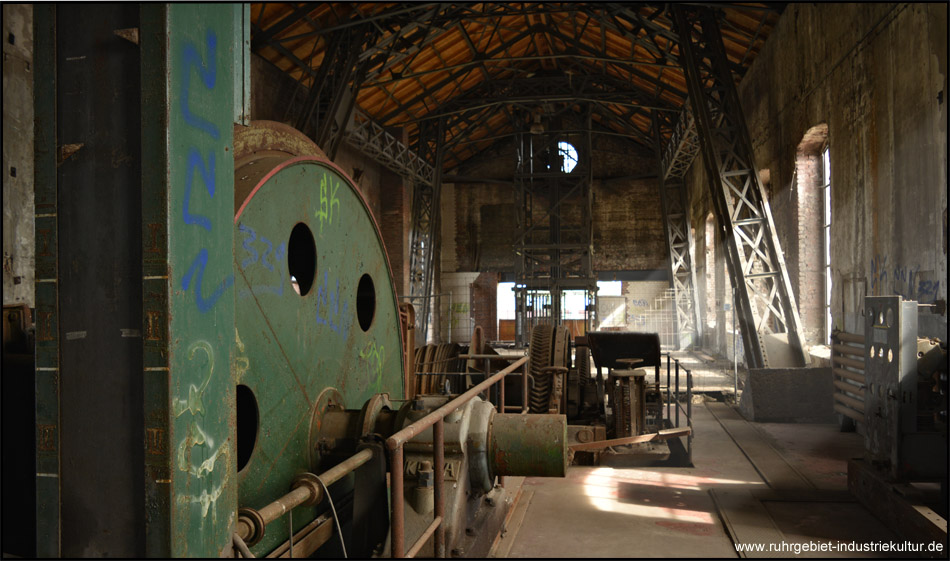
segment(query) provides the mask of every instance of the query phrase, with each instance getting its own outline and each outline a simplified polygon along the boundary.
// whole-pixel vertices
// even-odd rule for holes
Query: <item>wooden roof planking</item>
[[[601,132],[623,136],[652,148],[652,113],[672,122],[684,104],[687,89],[672,19],[666,4],[562,3],[483,3],[471,4],[330,2],[326,3],[260,3],[251,5],[252,50],[309,88],[319,79],[321,66],[334,42],[349,36],[351,54],[366,65],[356,93],[356,109],[388,129],[406,129],[411,147],[418,151],[419,125],[447,116],[447,150],[443,168],[449,170],[514,133],[534,113],[551,112],[552,104],[582,113],[582,104],[590,103],[594,126]],[[728,3],[711,5],[720,11],[723,42],[737,80],[749,68],[777,22],[785,4]]]

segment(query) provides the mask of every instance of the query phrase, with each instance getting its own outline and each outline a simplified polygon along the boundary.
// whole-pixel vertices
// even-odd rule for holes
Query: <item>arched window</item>
[[[830,195],[830,155],[827,124],[819,124],[807,130],[798,146],[795,163],[794,198],[797,203],[797,214],[792,223],[797,225],[798,239],[796,272],[798,293],[798,304],[806,340],[810,344],[829,344],[831,329],[831,279],[830,230],[831,218]],[[805,232],[820,232],[819,236],[806,236]]]
[[[564,173],[569,173],[574,169],[578,162],[578,154],[574,146],[565,141],[560,141],[558,144],[558,153],[561,158],[561,171]]]

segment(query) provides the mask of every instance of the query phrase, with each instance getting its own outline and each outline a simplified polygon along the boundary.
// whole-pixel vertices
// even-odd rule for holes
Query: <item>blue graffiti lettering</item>
[[[242,243],[242,246],[251,256],[244,260],[241,264],[242,268],[246,268],[250,265],[257,262],[259,257],[257,250],[253,248],[250,244],[256,240],[256,232],[243,224],[239,224],[239,231],[240,231],[246,234],[245,238]]]
[[[224,279],[210,296],[209,298],[205,298],[202,294],[203,275],[207,266],[208,258],[208,250],[202,247],[185,276],[182,278],[181,287],[184,291],[189,290],[193,276],[197,270],[194,287],[196,304],[200,312],[205,313],[210,310],[221,296],[225,290],[233,284],[234,278],[233,273]]]
[[[190,200],[195,168],[198,168],[204,181],[207,190],[211,198],[214,198],[215,188],[215,158],[213,153],[210,154],[208,159],[209,165],[206,167],[202,161],[199,151],[195,147],[191,147],[189,152],[188,159],[188,170],[186,178],[184,199],[183,204],[183,216],[185,224],[196,224],[211,232],[211,223],[210,219],[203,215],[191,214],[189,210],[189,202]]]
[[[279,279],[276,285],[255,285],[248,289],[243,289],[238,296],[246,298],[253,294],[259,294],[266,291],[282,297],[285,283],[284,271],[287,267],[282,267],[281,263],[286,261],[286,243],[282,242],[277,246],[276,251],[273,251],[273,243],[264,236],[258,237],[254,229],[242,223],[237,228],[246,235],[241,245],[250,256],[240,263],[243,270],[250,266],[258,263],[269,271],[277,273]],[[252,244],[256,241],[267,246],[262,256]],[[267,262],[266,257],[274,252],[274,263]]]
[[[268,249],[264,252],[261,257],[261,264],[266,267],[269,271],[274,272],[274,266],[266,261],[266,257],[271,253],[273,249],[273,245],[267,238],[261,237],[260,240],[261,242],[266,244]]]
[[[207,133],[216,141],[221,137],[218,127],[212,122],[195,115],[189,110],[189,93],[191,70],[192,66],[196,69],[206,88],[214,89],[216,82],[216,35],[212,30],[208,30],[206,37],[207,52],[209,64],[205,65],[202,61],[195,47],[191,43],[184,45],[183,56],[184,64],[183,71],[182,90],[180,102],[182,115],[186,123]]]
[[[896,294],[907,300],[915,300],[921,303],[932,303],[937,299],[940,287],[940,281],[925,280],[921,278],[920,266],[911,267],[896,265],[888,269],[888,256],[875,255],[870,264],[871,282],[871,294],[876,295]]]
[[[183,72],[179,94],[180,108],[183,119],[187,125],[207,133],[215,140],[220,139],[220,131],[215,124],[192,113],[189,106],[191,70],[193,66],[206,88],[213,91],[216,83],[216,34],[209,29],[206,34],[207,64],[202,61],[194,45],[186,43],[183,48]],[[198,226],[211,233],[213,226],[212,220],[208,216],[191,213],[190,208],[193,182],[196,168],[200,174],[210,199],[215,197],[216,176],[215,155],[214,147],[209,148],[207,159],[203,160],[198,146],[189,146],[188,151],[184,193],[181,211],[184,223]],[[203,296],[203,276],[208,264],[209,253],[207,248],[201,248],[181,282],[181,289],[186,291],[193,287],[196,305],[201,314],[211,310],[222,295],[235,282],[233,273],[225,277],[208,297]]]
[[[330,292],[328,274],[325,270],[323,285],[317,288],[317,302],[316,323],[326,325],[347,340],[352,320],[348,313],[348,302],[343,302],[341,310],[339,294],[339,279],[336,280],[336,289]]]

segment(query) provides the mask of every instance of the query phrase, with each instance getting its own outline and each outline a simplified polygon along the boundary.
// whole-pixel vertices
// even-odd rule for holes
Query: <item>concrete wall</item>
[[[946,242],[947,185],[946,104],[947,5],[941,4],[789,4],[764,48],[740,84],[739,91],[759,169],[768,170],[773,216],[787,258],[797,299],[805,304],[805,322],[818,319],[808,313],[823,288],[815,279],[813,265],[818,258],[805,234],[814,230],[802,209],[810,203],[796,174],[797,152],[809,129],[826,123],[831,154],[832,254],[832,313],[834,327],[853,332],[862,332],[861,304],[865,295],[898,294],[927,304],[946,299],[947,265]],[[690,217],[697,232],[704,232],[706,216],[712,209],[700,160],[695,163],[688,176],[693,204]],[[947,339],[946,315],[934,314],[925,308],[920,315],[921,334]],[[711,323],[707,304],[705,324],[715,323],[714,333],[707,333],[707,345],[724,354],[730,342],[722,314]],[[715,298],[700,298],[718,304],[731,300],[726,282],[715,282]],[[696,241],[697,263],[709,266],[701,236]],[[806,325],[806,332],[814,332],[814,325]]]
[[[34,308],[34,250],[33,141],[33,100],[32,47],[33,27],[32,4],[6,4],[2,5],[3,73],[3,170],[3,267],[2,280],[3,304],[25,304]]]

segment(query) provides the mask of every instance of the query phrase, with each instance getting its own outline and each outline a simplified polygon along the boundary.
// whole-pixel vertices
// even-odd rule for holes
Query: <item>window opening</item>
[[[832,329],[831,306],[832,282],[830,247],[831,247],[831,204],[830,189],[831,185],[830,174],[830,148],[826,145],[822,151],[822,167],[823,179],[822,183],[823,213],[824,277],[825,285],[824,302],[825,344],[831,345],[831,333]]]
[[[561,140],[558,144],[558,152],[561,157],[561,171],[565,173],[569,173],[574,169],[578,162],[578,155],[574,146],[569,143]]]

